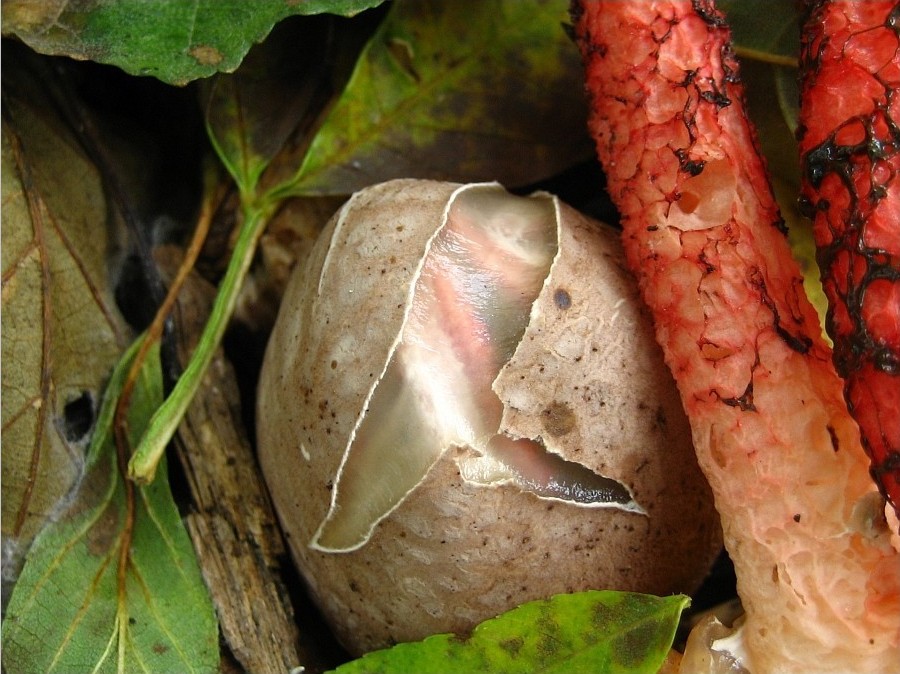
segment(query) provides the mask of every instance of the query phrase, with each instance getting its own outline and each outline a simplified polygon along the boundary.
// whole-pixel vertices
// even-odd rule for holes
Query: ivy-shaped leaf
[[[397,177],[416,177],[460,181],[497,180],[511,187],[543,179],[592,154],[586,133],[586,110],[579,53],[561,25],[568,21],[568,0],[494,0],[490,1],[398,0],[360,57],[351,80],[309,148],[301,157],[280,157],[278,162],[294,167],[302,165],[291,186],[295,194],[347,194],[367,185]]]
[[[3,664],[5,671],[16,672],[216,672],[219,663],[216,619],[187,536],[172,498],[163,469],[151,486],[139,488],[123,479],[123,467],[118,464],[112,429],[115,405],[139,341],[120,362],[110,382],[88,453],[85,475],[69,508],[36,538],[9,604],[3,626]],[[129,433],[133,443],[162,398],[157,352],[148,359],[133,393],[128,416]]]
[[[350,16],[380,4],[383,0],[223,0],[119,0],[113,2],[36,2],[32,0],[4,0],[2,7],[3,34],[16,36],[37,51],[47,54],[67,56],[115,65],[134,75],[149,75],[171,84],[181,84],[219,72],[233,72],[253,44],[264,39],[275,23],[289,16],[332,13]]]
[[[414,672],[418,674],[446,674],[479,672],[485,674],[544,672],[560,674],[571,672],[602,672],[606,674],[655,674],[661,667],[671,646],[680,615],[690,601],[683,596],[658,597],[635,593],[608,591],[589,591],[567,595],[558,595],[546,600],[530,602],[477,626],[469,636],[437,635],[416,643],[401,644],[389,649],[370,653],[335,670],[337,674],[394,674]]]

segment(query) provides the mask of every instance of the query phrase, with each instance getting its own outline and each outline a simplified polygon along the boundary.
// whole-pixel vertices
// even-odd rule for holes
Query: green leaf
[[[799,110],[798,63],[801,11],[800,3],[783,2],[773,3],[768,0],[720,0],[718,6],[726,14],[731,30],[736,53],[746,62],[751,60],[771,64],[767,77],[750,88],[751,95],[777,90],[777,104],[791,132],[796,129]]]
[[[771,2],[771,0],[719,0],[717,6],[726,16],[731,30],[736,52],[741,56],[787,66],[796,66],[799,50],[799,29],[800,3],[786,2]]]
[[[797,129],[799,122],[800,89],[797,69],[778,66],[773,66],[774,82],[778,98],[779,107],[789,128],[793,131]]]
[[[290,141],[308,147],[309,130],[332,94],[331,81],[334,61],[344,61],[344,48],[349,47],[354,60],[362,45],[361,39],[347,40],[352,22],[336,21],[333,17],[317,16],[284,23],[275,28],[266,40],[252,49],[235,73],[218,75],[200,83],[208,135],[220,159],[237,183],[246,203],[254,198],[258,179],[269,163],[295,134],[300,137]]]
[[[496,180],[513,187],[543,179],[592,154],[586,131],[586,113],[580,56],[561,25],[568,20],[568,0],[490,0],[466,0],[452,3],[439,0],[398,0],[365,49],[345,90],[304,156],[279,158],[280,162],[301,167],[291,187],[294,194],[349,193],[364,186],[399,176],[463,181]]]
[[[773,189],[788,230],[788,238],[793,256],[799,264],[803,278],[803,286],[807,297],[813,305],[819,317],[822,338],[829,344],[833,343],[825,329],[825,323],[828,306],[828,301],[820,280],[820,271],[816,257],[816,248],[812,225],[812,221],[801,216],[797,200],[798,191],[796,186],[776,177],[773,181]]]
[[[3,667],[9,672],[218,672],[218,647],[216,619],[187,536],[163,476],[146,488],[133,487],[122,479],[111,432],[115,405],[137,345],[122,358],[110,382],[87,457],[85,474],[68,510],[36,538],[9,604],[3,627]],[[134,390],[128,420],[132,442],[162,398],[157,351],[153,351]]]
[[[38,52],[54,55],[61,55],[115,65],[132,75],[150,75],[170,84],[181,84],[219,72],[233,72],[253,44],[264,39],[275,23],[291,15],[307,15],[327,12],[349,16],[380,4],[383,0],[189,0],[119,0],[112,2],[36,2],[32,0],[4,0],[2,7],[3,34],[16,36]]]
[[[792,133],[797,127],[799,108],[799,95],[797,76],[801,14],[801,3],[782,2],[774,3],[769,0],[720,0],[718,7],[725,13],[731,30],[736,53],[746,62],[752,60],[772,64],[765,77],[750,88],[751,96],[761,93],[777,92],[777,106]]]
[[[339,674],[395,674],[403,672],[423,674],[543,672],[562,674],[568,672],[592,672],[642,674],[658,672],[671,646],[681,613],[690,601],[685,596],[656,597],[642,594],[610,591],[588,591],[527,603],[476,627],[470,636],[436,635],[417,643],[401,644],[390,649],[370,653],[335,670]]]

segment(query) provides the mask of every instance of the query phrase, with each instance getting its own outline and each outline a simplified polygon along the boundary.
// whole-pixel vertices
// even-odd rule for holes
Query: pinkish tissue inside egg
[[[433,237],[414,286],[407,316],[400,338],[353,431],[335,482],[330,510],[312,540],[313,548],[334,552],[355,550],[366,543],[376,525],[394,510],[419,483],[445,450],[452,446],[469,447],[476,454],[459,460],[461,477],[470,482],[496,488],[510,485],[538,496],[593,507],[608,506],[643,513],[625,486],[546,450],[538,439],[512,438],[499,433],[503,405],[491,386],[518,346],[558,249],[554,200],[545,197],[515,198],[491,189],[469,189],[450,201],[446,222]]]

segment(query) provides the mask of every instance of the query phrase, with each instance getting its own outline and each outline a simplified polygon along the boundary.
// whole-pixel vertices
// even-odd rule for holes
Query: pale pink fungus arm
[[[750,671],[895,671],[900,664],[900,559],[883,519],[883,504],[874,493],[857,428],[848,414],[828,347],[822,342],[817,315],[806,299],[743,102],[744,94],[724,18],[709,1],[626,2],[573,2],[576,37],[584,58],[591,113],[590,126],[608,181],[608,188],[621,213],[627,258],[655,320],[657,335],[679,388],[691,425],[698,458],[714,492],[747,617],[739,637],[729,643]]]

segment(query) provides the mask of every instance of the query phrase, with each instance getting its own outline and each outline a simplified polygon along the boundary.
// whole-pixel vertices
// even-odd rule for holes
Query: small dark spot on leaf
[[[560,638],[560,627],[551,614],[549,605],[542,612],[537,621],[537,631],[540,636],[535,646],[542,659],[551,659],[558,653],[564,640]]]
[[[623,636],[618,647],[614,651],[615,658],[626,670],[635,668],[646,659],[648,652],[658,646],[658,636],[661,630],[661,626],[657,620],[649,620],[629,630]]]
[[[170,648],[164,644],[158,643],[152,647],[153,652],[159,655],[166,653]]]
[[[119,511],[115,508],[109,507],[104,509],[102,514],[88,531],[85,539],[88,552],[93,556],[102,557],[107,555],[121,533],[119,526]]]
[[[500,648],[507,652],[514,657],[518,655],[524,644],[524,641],[522,637],[516,637],[501,641],[499,643]]]

